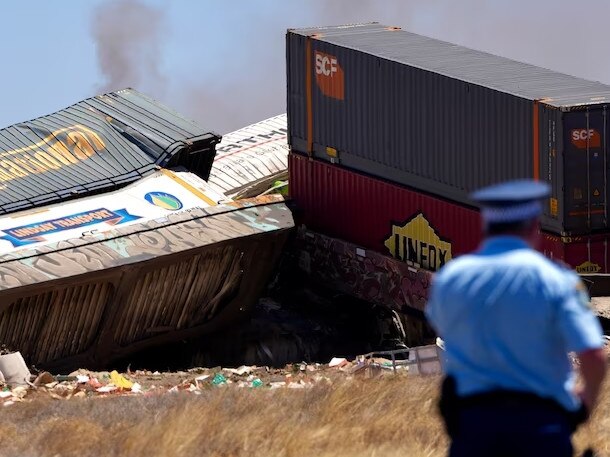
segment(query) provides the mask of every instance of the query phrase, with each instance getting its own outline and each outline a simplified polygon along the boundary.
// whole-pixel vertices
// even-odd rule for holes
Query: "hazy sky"
[[[606,0],[576,2],[564,0],[368,0],[68,0],[0,0],[2,59],[0,79],[0,127],[44,115],[98,93],[130,86],[150,95],[201,123],[204,127],[223,133],[285,111],[285,30],[294,27],[377,21],[390,25],[582,77],[610,83],[610,46],[609,33],[610,3]]]

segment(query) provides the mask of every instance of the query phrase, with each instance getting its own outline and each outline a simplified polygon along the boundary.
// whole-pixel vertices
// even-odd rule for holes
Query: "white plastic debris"
[[[5,379],[5,382],[11,385],[27,385],[29,380],[30,380],[31,374],[20,352],[14,352],[12,353],[0,355],[0,372],[2,372]]]
[[[243,365],[236,369],[228,368],[223,368],[223,371],[240,376],[251,373],[253,371],[253,367]]]
[[[333,357],[329,363],[329,367],[340,367],[346,364],[347,362],[348,361],[344,358],[341,358]]]
[[[114,391],[117,390],[117,387],[113,385],[109,384],[110,385],[103,386],[96,389],[97,392],[102,393],[109,393]]]

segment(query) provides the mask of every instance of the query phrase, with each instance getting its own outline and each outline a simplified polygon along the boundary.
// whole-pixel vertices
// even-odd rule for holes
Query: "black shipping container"
[[[533,178],[550,182],[553,196],[547,201],[543,227],[556,233],[571,235],[608,229],[607,204],[609,190],[607,184],[607,108],[610,104],[610,86],[581,79],[378,24],[363,24],[287,31],[287,61],[289,142],[293,150],[465,204],[471,204],[468,195],[472,190],[497,181],[519,178]]]

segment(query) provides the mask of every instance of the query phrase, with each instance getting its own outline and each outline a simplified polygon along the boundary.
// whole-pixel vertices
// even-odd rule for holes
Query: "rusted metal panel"
[[[422,317],[427,302],[430,286],[435,273],[408,265],[398,260],[340,239],[327,236],[300,226],[292,248],[300,270],[317,284],[323,285],[333,291],[408,314],[418,313]],[[607,295],[609,288],[610,277],[606,275],[590,274],[583,274],[583,278],[591,283],[591,293],[601,292]],[[610,308],[608,297],[593,297],[592,304],[597,315],[606,320],[610,319]]]
[[[0,341],[10,347],[17,347],[29,356],[28,362],[37,366],[49,360],[59,359],[85,351],[92,345],[97,335],[103,311],[113,290],[112,284],[105,282],[81,284],[72,287],[50,291],[37,295],[25,296],[14,301],[0,315]]]
[[[184,166],[205,179],[208,175],[220,136],[205,130],[159,103],[131,89],[120,91],[90,98],[52,114],[5,128],[0,130],[0,182],[4,189],[0,196],[0,215],[117,188],[154,172],[159,166]]]
[[[410,266],[398,260],[340,239],[331,237],[300,227],[298,231],[295,247],[299,267],[317,283],[325,285],[332,290],[350,295],[369,302],[401,311],[424,311],[432,276],[431,272]]]
[[[198,335],[234,321],[249,308],[263,288],[277,261],[289,232],[294,225],[290,211],[279,196],[264,197],[202,209],[195,209],[93,236],[49,244],[0,256],[0,341],[10,343],[40,367],[74,367],[85,361],[91,366],[103,364],[149,346]]]
[[[175,329],[189,328],[213,319],[218,311],[218,301],[224,298],[217,293],[225,288],[224,296],[232,296],[239,286],[243,270],[249,267],[243,263],[244,252],[231,244],[189,258],[181,262],[171,264],[161,268],[148,271],[139,277],[127,299],[120,321],[115,333],[115,341],[122,346],[126,346],[132,342],[144,340],[157,333]],[[154,300],[146,299],[155,296]]]

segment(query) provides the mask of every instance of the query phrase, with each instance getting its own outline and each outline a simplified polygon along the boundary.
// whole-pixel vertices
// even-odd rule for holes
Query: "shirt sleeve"
[[[561,299],[559,304],[558,323],[565,342],[567,351],[572,352],[583,352],[587,350],[601,348],[604,344],[602,329],[599,320],[590,307],[590,301],[588,293],[582,281],[570,274],[568,290]]]

